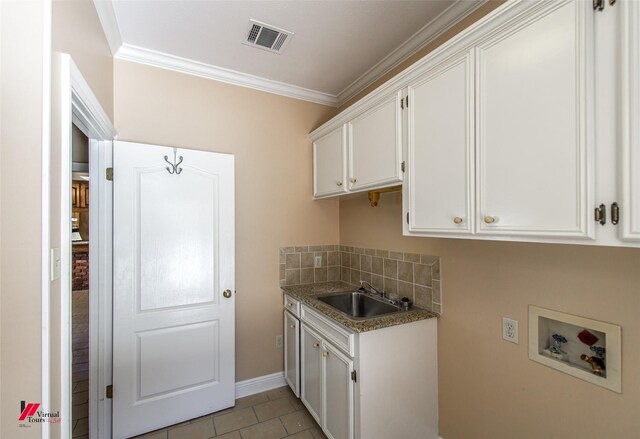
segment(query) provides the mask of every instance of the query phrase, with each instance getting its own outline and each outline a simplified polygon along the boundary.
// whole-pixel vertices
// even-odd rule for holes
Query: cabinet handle
[[[496,221],[495,217],[490,216],[486,216],[485,218],[484,216],[484,222],[488,224],[491,224],[495,222]]]
[[[338,187],[340,187],[344,184],[340,181],[339,181],[336,183]]]
[[[324,351],[322,355],[324,356],[322,357],[326,357],[325,358],[329,356],[329,352],[328,351]]]
[[[599,224],[604,226],[606,223],[606,207],[604,204],[600,204],[599,206],[594,209],[594,220],[599,223]]]
[[[350,179],[350,182],[353,184],[355,184],[357,180],[355,178],[351,178],[353,179]]]
[[[292,329],[295,329],[295,325],[291,324],[293,325],[290,325],[291,330]]]
[[[319,343],[313,343],[313,348],[317,348],[319,347]]]
[[[293,303],[289,302],[291,303],[287,303],[288,308],[289,307],[292,307],[293,305]]]
[[[619,206],[617,202],[615,202],[611,204],[611,222],[613,225],[617,225],[619,221]]]
[[[464,220],[460,217],[455,217],[453,220],[454,223],[457,224],[461,224],[463,221]]]

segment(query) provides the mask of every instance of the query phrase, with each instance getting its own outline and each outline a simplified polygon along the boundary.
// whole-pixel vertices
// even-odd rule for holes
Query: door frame
[[[60,163],[53,162],[52,167],[60,165],[60,199],[50,198],[52,202],[59,203],[60,221],[60,326],[59,341],[60,363],[59,368],[61,413],[68,415],[61,424],[61,437],[71,437],[71,415],[72,411],[71,390],[72,379],[71,322],[71,205],[70,194],[71,190],[72,124],[76,125],[90,140],[90,150],[101,151],[100,144],[109,143],[118,136],[112,123],[69,54],[55,53],[53,58],[54,80],[55,94],[59,93],[59,102],[60,122],[59,131],[61,143]],[[94,378],[89,393],[90,437],[106,438],[105,431],[111,432],[111,404],[97,396],[104,394],[104,388],[99,389],[98,385],[112,378],[104,376],[111,361],[111,315],[98,304],[110,301],[111,293],[102,285],[98,287],[98,278],[111,277],[111,273],[100,273],[99,268],[93,276],[96,280],[90,283],[90,289],[99,287],[93,292],[97,297],[90,306],[90,318],[90,340],[89,345],[90,379]],[[100,197],[101,191],[91,198],[90,218],[97,216],[103,203]],[[91,253],[102,259],[111,258],[110,241],[107,246],[100,246]],[[100,235],[108,234],[110,240],[112,230],[90,230],[90,252],[91,242],[98,243]],[[91,175],[97,171],[97,166],[90,167],[90,181],[104,182],[99,175]],[[50,209],[43,209],[43,224],[49,224],[52,218]],[[49,352],[49,334],[43,334],[43,352]],[[43,366],[43,376],[50,376],[51,366],[49,358]],[[43,299],[49,303],[49,290],[43,289]],[[50,314],[57,313],[56,309],[49,305]],[[100,341],[108,347],[100,352]],[[43,257],[49,265],[48,250]],[[100,267],[96,264],[92,264],[90,270]],[[99,163],[101,154],[93,160]],[[48,393],[51,389],[43,389],[43,394]],[[106,321],[109,325],[98,325]]]

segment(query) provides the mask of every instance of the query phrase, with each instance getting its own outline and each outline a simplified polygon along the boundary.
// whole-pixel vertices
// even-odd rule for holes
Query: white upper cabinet
[[[593,174],[591,116],[593,78],[591,77],[593,40],[592,26],[593,12],[588,2],[556,3],[552,10],[529,17],[523,17],[476,48],[477,194],[477,208],[478,234],[518,235],[548,237],[587,238],[593,236],[592,197]]]
[[[343,126],[340,127],[325,135],[319,138],[313,142],[313,176],[314,180],[313,185],[314,197],[319,198],[337,195],[346,192],[346,128]]]
[[[508,1],[454,37],[309,135],[315,145],[335,130],[346,128],[345,141],[348,159],[335,160],[332,166],[339,170],[344,165],[343,188],[316,189],[315,197],[377,189],[403,182],[404,235],[640,247],[640,1],[632,0],[605,1],[603,10],[594,11],[592,2],[580,0]],[[317,161],[315,168],[331,166]]]
[[[353,191],[371,188],[378,188],[391,185],[402,181],[401,163],[402,159],[402,134],[401,93],[397,92],[387,96],[366,111],[347,123],[348,135],[349,189]]]
[[[409,232],[425,232],[435,234],[472,233],[474,220],[473,213],[473,157],[474,149],[473,88],[473,67],[472,52],[467,51],[431,68],[408,86],[409,107],[408,118],[408,183],[404,188],[404,197],[408,199],[409,222],[407,226]]]
[[[627,241],[640,241],[640,2],[627,0],[620,3],[622,23],[620,27],[621,31],[622,49],[621,78],[622,122],[622,150],[620,156],[620,184],[622,196],[619,208],[620,214],[620,239]]]

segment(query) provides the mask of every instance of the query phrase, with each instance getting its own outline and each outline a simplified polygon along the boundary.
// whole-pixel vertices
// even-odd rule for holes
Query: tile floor
[[[88,290],[72,291],[72,437],[80,439],[88,439],[88,393],[89,385],[88,376],[89,372],[88,353],[89,344],[88,309]]]
[[[236,405],[232,408],[139,436],[137,438],[152,439],[278,439],[284,438],[295,439],[327,439],[322,431],[301,402],[288,387],[282,387],[236,400]]]

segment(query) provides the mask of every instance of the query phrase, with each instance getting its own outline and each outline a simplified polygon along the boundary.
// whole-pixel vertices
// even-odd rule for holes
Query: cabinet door
[[[621,3],[622,11],[622,85],[621,89],[622,105],[622,131],[621,178],[622,202],[620,207],[621,217],[620,224],[622,232],[622,239],[630,241],[640,241],[640,78],[640,3],[628,0]]]
[[[300,397],[300,384],[299,373],[300,369],[299,358],[299,320],[286,311],[284,313],[284,340],[285,356],[284,360],[285,378],[287,382],[296,396],[296,397]]]
[[[401,163],[402,159],[402,118],[400,102],[402,96],[400,91],[388,96],[372,108],[348,123],[349,153],[349,188],[353,191],[376,187],[387,186],[394,183],[402,181]]]
[[[314,198],[336,195],[346,192],[346,128],[343,126],[317,140],[313,144],[314,189]]]
[[[304,323],[301,327],[301,399],[311,414],[319,424],[322,424],[322,357],[321,338],[306,326]]]
[[[323,359],[324,403],[324,417],[322,426],[327,436],[331,439],[352,439],[354,435],[354,388],[351,373],[353,369],[353,361],[328,343],[324,342],[322,351]]]
[[[474,145],[473,116],[473,64],[472,53],[467,52],[429,70],[408,88],[409,101],[408,140],[408,182],[404,189],[408,192],[409,232],[437,234],[462,233],[472,233],[474,220],[472,211],[473,201],[473,149]]]
[[[590,1],[559,2],[551,12],[521,18],[476,49],[477,131],[477,208],[478,232],[482,234],[558,237],[593,237],[592,119],[593,59],[593,14]]]

